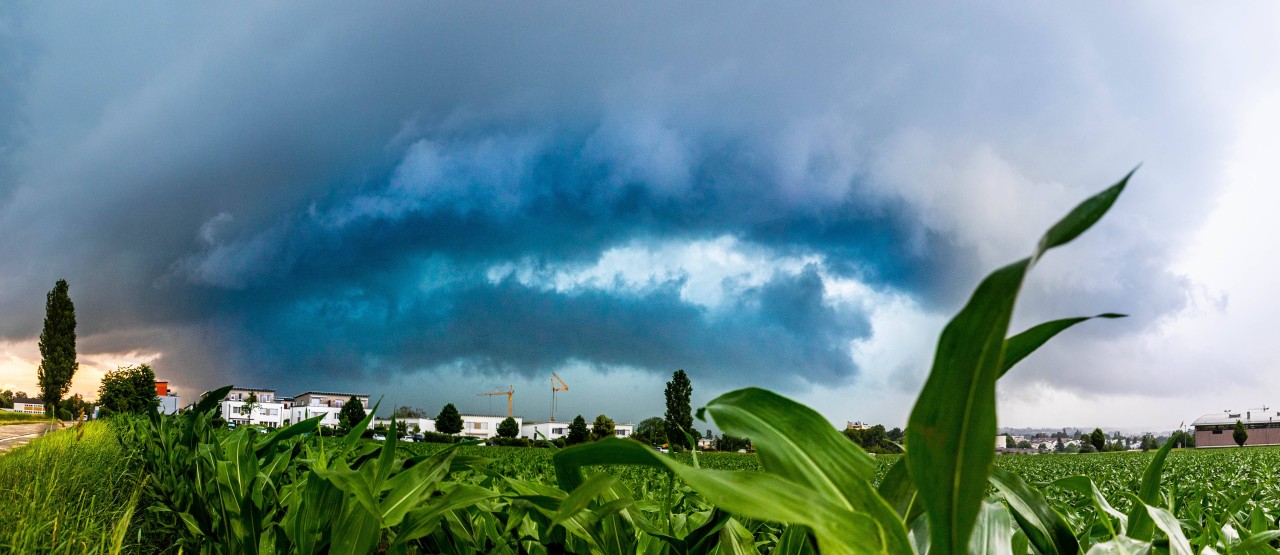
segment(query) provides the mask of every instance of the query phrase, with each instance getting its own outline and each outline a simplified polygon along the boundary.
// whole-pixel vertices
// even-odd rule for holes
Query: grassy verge
[[[133,515],[139,489],[137,474],[130,471],[128,459],[109,424],[104,422],[88,422],[80,429],[73,428],[49,434],[0,456],[0,491],[5,492],[4,509],[0,511],[0,551],[16,553],[73,553],[80,554],[117,553],[126,542],[127,526]]]
[[[38,422],[47,420],[48,418],[43,415],[30,414],[18,412],[0,411],[0,424],[31,422]]]

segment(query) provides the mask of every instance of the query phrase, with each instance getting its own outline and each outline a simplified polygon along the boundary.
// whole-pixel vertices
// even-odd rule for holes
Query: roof
[[[232,391],[252,391],[271,392],[275,392],[275,388],[261,388],[245,387],[233,386]]]
[[[292,398],[297,398],[306,395],[313,395],[336,396],[349,397],[353,396],[358,397],[363,397],[368,398],[367,394],[346,393],[338,392],[308,391],[294,395]]]
[[[1191,425],[1196,426],[1223,425],[1234,425],[1238,419],[1246,424],[1267,423],[1273,422],[1280,423],[1280,411],[1262,410],[1247,410],[1245,411],[1227,411],[1204,415],[1196,419]]]
[[[21,398],[14,398],[13,401],[14,403],[33,404],[44,404],[44,401],[37,399],[23,397]]]

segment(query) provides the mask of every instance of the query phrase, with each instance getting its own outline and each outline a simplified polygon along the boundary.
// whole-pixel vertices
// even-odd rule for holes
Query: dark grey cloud
[[[1211,174],[1227,98],[1185,86],[1189,66],[1229,87],[1244,74],[1180,38],[1157,8],[1021,9],[994,6],[916,10],[870,7],[780,11],[764,5],[610,9],[464,5],[183,7],[155,4],[128,15],[105,7],[32,4],[2,20],[0,65],[16,68],[0,85],[0,123],[14,122],[0,155],[8,176],[0,189],[0,337],[20,341],[37,333],[42,293],[60,276],[72,281],[86,344],[99,351],[160,350],[172,372],[202,388],[227,375],[267,374],[284,386],[471,365],[487,372],[532,373],[568,359],[659,371],[695,366],[727,381],[760,379],[783,367],[793,384],[848,380],[859,371],[847,355],[849,342],[871,334],[865,309],[821,303],[819,273],[850,278],[916,299],[926,310],[951,311],[993,259],[1021,254],[1005,246],[1025,236],[1028,247],[1049,215],[1145,159],[1153,187],[1132,192],[1131,216],[1164,233],[1154,238],[1119,225],[1098,232],[1139,253],[1112,268],[1127,279],[1106,292],[1124,310],[1174,311],[1182,289],[1161,263],[1214,188],[1198,181]],[[682,297],[676,281],[638,292],[622,288],[561,291],[485,276],[495,264],[530,259],[548,267],[589,266],[610,248],[637,242],[700,240],[728,235],[783,256],[820,256],[821,264],[744,290],[714,311]],[[955,176],[985,151],[1014,169],[1028,204],[1007,210],[999,190],[963,190],[988,177],[979,163],[966,179]],[[993,218],[956,218],[963,197],[991,200]],[[1060,307],[1033,299],[1029,313],[1050,315]]]

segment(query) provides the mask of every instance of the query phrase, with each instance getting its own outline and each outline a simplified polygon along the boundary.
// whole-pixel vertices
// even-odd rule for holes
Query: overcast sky
[[[1276,178],[1280,173],[1280,13],[1265,3],[1180,12],[1165,4],[854,6],[799,10],[766,5],[280,4],[134,5],[35,3],[7,7],[0,20],[0,383],[33,392],[45,292],[65,277],[77,307],[81,368],[72,389],[94,398],[101,373],[122,364],[148,362],[186,398],[227,382],[281,391],[351,390],[436,412],[447,401],[467,412],[501,411],[501,401],[474,394],[513,385],[519,415],[546,418],[553,370],[571,385],[560,401],[561,415],[606,413],[625,422],[662,414],[662,385],[678,367],[692,376],[695,406],[737,386],[765,386],[811,404],[836,424],[854,419],[902,426],[925,374],[940,330],[985,272],[1029,253],[1040,233],[1071,206],[1142,164],[1129,189],[1104,221],[1078,242],[1052,253],[1032,274],[1014,325],[1019,329],[1049,318],[1114,311],[1132,318],[1081,325],[1023,363],[1000,384],[1001,425],[1171,429],[1204,413],[1280,403],[1275,340]]]

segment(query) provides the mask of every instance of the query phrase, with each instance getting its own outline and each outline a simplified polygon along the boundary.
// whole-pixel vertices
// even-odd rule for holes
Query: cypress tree
[[[41,363],[38,369],[38,380],[41,390],[41,397],[45,404],[46,413],[51,416],[55,415],[58,404],[67,393],[73,377],[78,367],[76,360],[76,325],[74,305],[69,296],[69,286],[65,280],[57,280],[54,289],[47,294],[46,305],[46,314],[42,331],[39,338],[39,349],[41,356]]]
[[[683,448],[687,442],[683,432],[693,433],[693,423],[691,405],[691,383],[684,370],[680,369],[675,372],[671,380],[667,383],[665,391],[666,402],[665,423],[665,430],[668,444],[674,448]]]
[[[1233,439],[1241,448],[1247,442],[1248,434],[1245,425],[1241,420],[1237,420],[1233,428]]]

